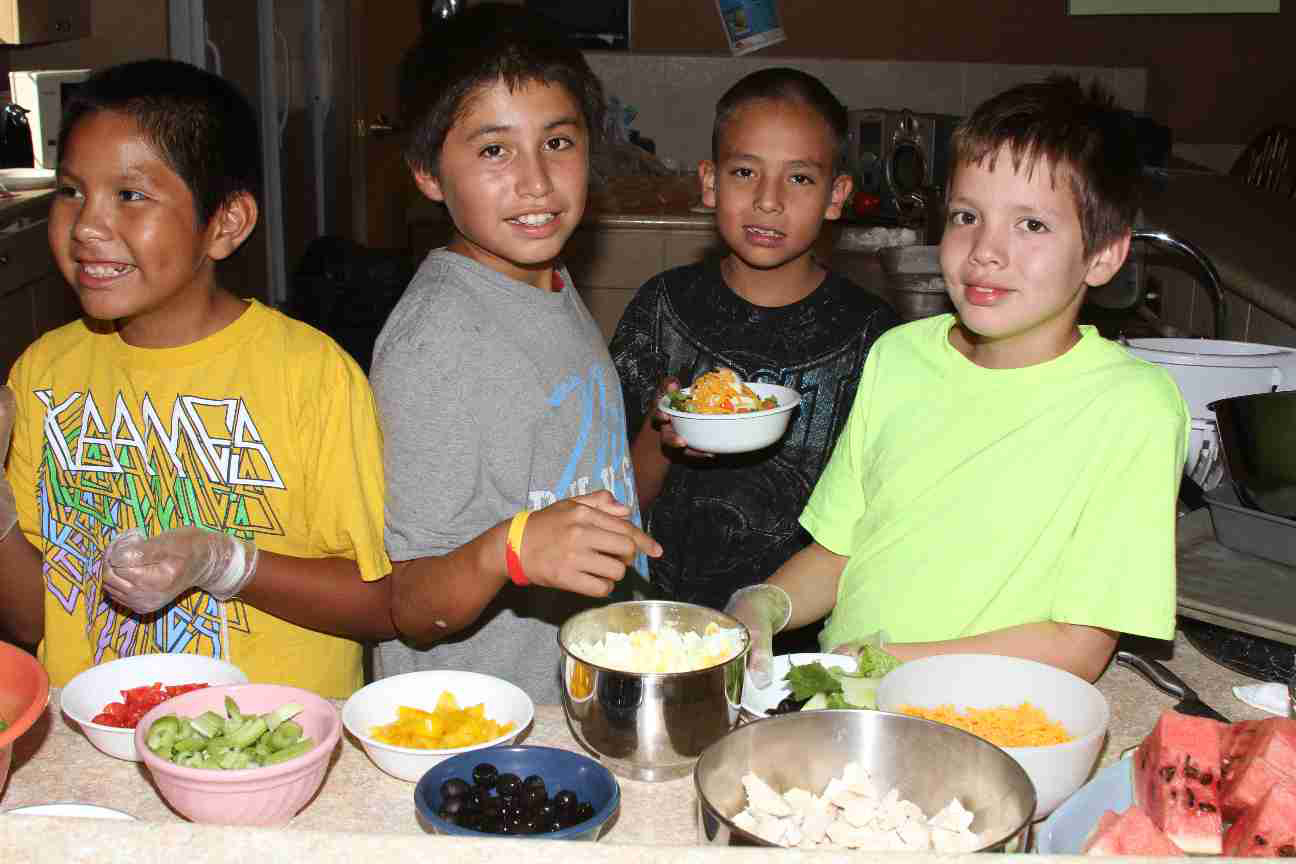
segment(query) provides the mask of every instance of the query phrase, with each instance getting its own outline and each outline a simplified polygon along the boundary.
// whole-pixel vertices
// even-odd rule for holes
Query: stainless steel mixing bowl
[[[738,723],[749,635],[742,623],[722,613],[694,604],[663,601],[630,601],[588,610],[571,617],[558,631],[563,706],[572,735],[618,776],[653,781],[686,776],[702,752]],[[624,633],[673,625],[677,630],[701,633],[713,621],[719,626],[743,630],[743,649],[732,659],[700,671],[676,673],[630,673],[586,663],[571,650],[576,642],[601,640],[607,633]]]
[[[699,839],[703,844],[768,847],[768,843],[738,828],[731,819],[747,805],[742,777],[751,771],[779,792],[796,786],[820,794],[830,779],[841,776],[846,762],[856,761],[866,768],[883,792],[893,787],[931,817],[955,797],[976,816],[970,828],[987,840],[979,851],[1025,852],[1036,796],[1030,777],[1011,756],[988,742],[954,727],[907,715],[859,710],[824,710],[773,716],[737,728],[708,748],[696,763],[694,774],[699,810]]]
[[[1212,402],[1207,406],[1215,412],[1222,448],[1233,485],[1240,501],[1246,507],[1288,520],[1296,519],[1296,390],[1230,397]]]

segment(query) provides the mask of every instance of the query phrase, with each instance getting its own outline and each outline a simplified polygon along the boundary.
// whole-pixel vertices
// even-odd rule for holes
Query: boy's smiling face
[[[963,332],[950,336],[956,347],[976,362],[996,368],[1013,368],[1037,364],[1061,355],[1078,340],[1077,320],[1087,285],[1102,285],[1116,273],[1128,248],[1128,236],[1086,258],[1078,206],[1072,188],[1070,169],[1063,164],[1054,172],[1046,160],[1014,168],[1011,152],[1005,147],[979,162],[958,165],[948,200],[948,220],[940,246],[941,268]]]
[[[124,339],[138,345],[132,334],[167,334],[180,339],[192,338],[203,324],[215,290],[214,260],[230,254],[247,234],[243,232],[235,239],[228,234],[224,206],[205,226],[199,224],[193,194],[179,175],[160,157],[131,116],[104,109],[84,116],[72,129],[58,171],[55,196],[48,219],[48,239],[61,273],[76,292],[85,313],[95,319],[117,321]]]
[[[414,179],[425,196],[446,203],[457,233],[448,248],[512,278],[545,289],[550,288],[550,272],[566,241],[581,221],[587,194],[589,145],[580,105],[564,86],[527,82],[512,91],[501,80],[469,96],[465,109],[443,139],[437,176],[418,171]]]
[[[760,100],[740,105],[723,125],[717,140],[716,162],[705,161],[699,166],[703,203],[716,208],[717,227],[738,262],[756,270],[769,270],[799,260],[815,242],[824,218],[837,218],[851,187],[850,177],[833,175],[835,148],[829,124],[817,111],[800,101]]]

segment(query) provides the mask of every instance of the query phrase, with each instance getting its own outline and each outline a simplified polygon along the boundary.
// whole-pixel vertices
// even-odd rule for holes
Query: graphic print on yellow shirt
[[[192,524],[235,535],[263,546],[262,536],[283,536],[283,527],[266,493],[271,489],[284,490],[284,482],[248,408],[241,400],[184,396],[158,408],[146,393],[140,405],[131,406],[120,391],[106,412],[91,394],[74,392],[55,402],[56,394],[47,389],[34,393],[45,409],[41,480],[38,489],[48,551],[45,556],[47,588],[70,615],[83,595],[86,634],[92,649],[91,663],[103,662],[105,648],[120,656],[161,652],[183,652],[226,657],[229,630],[247,632],[246,607],[236,599],[223,610],[221,602],[201,591],[188,592],[146,624],[106,599],[100,577],[100,560],[113,536],[136,527],[149,536]]]
[[[356,642],[300,627],[237,599],[223,604],[201,591],[189,591],[156,613],[137,615],[102,593],[99,566],[108,544],[118,533],[137,528],[149,536],[191,524],[252,540],[260,551],[304,558],[338,557],[356,561],[363,580],[381,579],[391,568],[384,550],[382,446],[373,398],[364,375],[349,357],[321,332],[254,301],[234,323],[198,343],[169,349],[138,349],[78,321],[43,336],[17,361],[8,380],[20,405],[6,472],[17,494],[20,528],[44,557],[45,632],[40,655],[56,687],[89,666],[123,656],[162,652],[192,653],[229,659],[254,681],[286,683],[340,699],[362,684],[361,649]],[[320,602],[308,581],[299,589],[302,604]]]

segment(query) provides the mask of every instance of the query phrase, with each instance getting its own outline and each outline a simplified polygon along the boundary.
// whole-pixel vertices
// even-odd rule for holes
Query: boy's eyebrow
[[[824,163],[811,158],[793,160],[784,164],[788,167],[795,169],[798,168],[813,168],[822,171],[826,169]],[[737,152],[727,154],[722,161],[734,160],[765,161],[765,157],[755,153]]]
[[[468,134],[466,140],[470,142],[478,138],[509,131],[515,128],[512,124],[491,124],[480,127]],[[547,131],[563,126],[579,126],[581,122],[579,118],[573,115],[557,118],[547,123],[543,128]]]

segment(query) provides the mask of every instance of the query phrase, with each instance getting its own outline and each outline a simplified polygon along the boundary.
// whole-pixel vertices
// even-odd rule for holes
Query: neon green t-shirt
[[[1043,620],[1095,626],[1157,638],[1172,638],[1175,613],[1175,498],[1184,463],[1189,416],[1175,383],[1161,368],[1136,358],[1086,325],[1078,343],[1054,361],[1020,369],[990,370],[973,364],[948,342],[954,316],[945,314],[892,329],[877,341],[867,360],[848,422],[800,520],[818,543],[849,560],[840,580],[836,606],[819,640],[826,649],[883,629],[894,642],[946,640]]]

